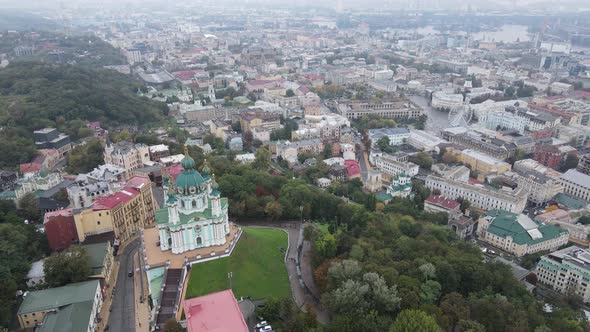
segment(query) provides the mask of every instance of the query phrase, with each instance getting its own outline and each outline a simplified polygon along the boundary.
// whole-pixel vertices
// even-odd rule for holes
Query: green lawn
[[[249,296],[254,299],[259,299],[269,297],[285,297],[290,295],[290,286],[284,260],[284,253],[279,249],[288,247],[288,235],[283,231],[272,229],[243,227],[244,232],[231,256],[213,261],[193,265],[189,282],[187,287],[186,298],[190,298],[229,288],[228,272],[233,272],[232,287],[236,298]]]

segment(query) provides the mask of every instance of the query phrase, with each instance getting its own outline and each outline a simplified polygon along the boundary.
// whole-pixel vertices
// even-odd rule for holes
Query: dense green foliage
[[[65,251],[52,255],[44,260],[44,264],[45,282],[51,287],[57,287],[72,283],[84,281],[91,275],[90,259],[85,249],[80,246],[72,246]]]
[[[299,332],[306,332],[316,330],[318,324],[312,313],[313,311],[308,308],[305,312],[301,311],[290,297],[283,298],[268,298],[263,307],[257,307],[256,312],[257,316],[263,318],[276,330]]]
[[[90,135],[84,125],[84,120],[99,121],[106,127],[125,125],[149,125],[161,120],[167,109],[166,104],[139,97],[135,93],[141,84],[126,76],[110,70],[84,68],[77,66],[18,62],[0,70],[0,125],[10,129],[2,131],[0,137],[5,143],[0,151],[5,152],[0,159],[0,167],[11,167],[30,160],[35,151],[31,131],[45,127],[54,127],[72,136],[73,140]]]
[[[300,219],[322,220],[329,226],[305,228],[304,238],[311,242],[313,250],[314,277],[322,293],[322,302],[332,315],[332,321],[325,327],[325,331],[384,331],[414,324],[413,316],[425,314],[436,322],[428,325],[432,330],[489,331],[532,331],[536,329],[581,330],[588,328],[581,312],[563,301],[554,303],[554,314],[543,313],[541,302],[533,297],[511,273],[510,267],[501,263],[485,260],[477,247],[458,239],[454,233],[442,225],[446,224],[447,214],[425,213],[422,205],[429,192],[419,181],[414,182],[414,199],[395,199],[386,205],[368,203],[370,195],[363,193],[359,183],[336,184],[327,190],[321,190],[307,182],[305,174],[300,180],[270,175],[264,171],[227,163],[225,156],[212,159],[212,165],[219,177],[220,189],[230,200],[230,213],[237,218]],[[402,320],[395,320],[403,310],[418,310]],[[350,197],[353,202],[347,201],[335,195]]]
[[[53,63],[63,63],[76,64],[87,66],[100,67],[110,65],[121,65],[127,63],[120,51],[98,37],[91,35],[79,35],[67,36],[45,31],[33,33],[27,32],[12,33],[0,35],[0,53],[6,53],[12,55],[14,48],[18,46],[29,46],[42,44],[46,47],[36,47],[32,55],[17,57],[11,61],[37,61]],[[54,52],[59,50],[59,55]]]
[[[84,144],[78,146],[71,151],[70,152],[67,157],[67,169],[68,173],[73,174],[88,173],[98,166],[104,163],[103,154],[104,149],[100,141],[94,139]]]
[[[16,302],[15,294],[18,289],[24,289],[24,279],[30,268],[32,262],[40,258],[47,250],[46,240],[44,235],[36,231],[35,226],[31,224],[27,225],[23,223],[23,217],[17,214],[16,208],[12,202],[8,201],[0,201],[0,326],[8,327],[11,320],[14,306]]]

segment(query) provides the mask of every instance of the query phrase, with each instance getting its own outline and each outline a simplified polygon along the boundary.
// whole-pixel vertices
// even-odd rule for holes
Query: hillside
[[[80,130],[84,125],[84,121],[101,121],[105,127],[113,127],[121,125],[134,125],[143,126],[152,124],[162,120],[167,108],[165,104],[137,96],[136,92],[141,85],[138,81],[114,71],[67,65],[58,65],[30,62],[16,62],[0,71],[0,125],[2,129],[0,136],[7,144],[0,147],[0,167],[12,167],[30,159],[32,143],[32,131],[48,126],[55,127],[71,135],[73,139],[80,138]]]

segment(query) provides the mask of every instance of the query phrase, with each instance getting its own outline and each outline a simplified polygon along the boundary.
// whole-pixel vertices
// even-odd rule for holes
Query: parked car
[[[268,325],[269,324],[265,321],[262,321],[256,325],[257,330],[258,329],[263,328],[263,327]]]
[[[273,331],[271,326],[269,325],[267,325],[259,329],[259,332],[268,332]]]

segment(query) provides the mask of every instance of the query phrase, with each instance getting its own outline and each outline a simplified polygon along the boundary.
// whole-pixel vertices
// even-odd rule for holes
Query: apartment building
[[[563,294],[568,294],[573,293],[582,297],[585,303],[590,302],[590,250],[587,248],[583,248],[576,246],[571,246],[542,256],[535,270],[539,282],[550,287],[554,290]]]
[[[22,329],[32,329],[38,327],[40,332],[59,331],[96,331],[98,319],[103,300],[100,284],[98,280],[88,281],[70,284],[60,287],[46,289],[28,292],[24,298],[17,313],[19,324]]]
[[[421,107],[406,99],[399,98],[395,100],[374,102],[375,101],[346,101],[337,104],[337,108],[340,114],[350,119],[355,119],[367,115],[376,115],[380,117],[391,118],[415,118],[420,116],[424,113]]]
[[[540,205],[550,200],[562,190],[560,179],[562,174],[550,168],[546,167],[532,159],[526,159],[515,162],[512,175],[519,187],[524,188],[529,192],[528,200],[535,205]]]
[[[270,131],[280,129],[280,117],[278,114],[261,111],[246,111],[239,114],[240,119],[240,123],[242,132],[252,131],[256,128],[262,128]]]
[[[534,221],[524,214],[513,213],[505,210],[490,210],[487,214],[478,220],[478,235],[480,240],[500,249],[510,253],[518,257],[546,250],[554,251],[562,245],[567,244],[569,237],[569,232],[557,226],[541,222]]]
[[[590,203],[590,176],[580,172],[574,169],[570,169],[563,174],[560,179],[561,184],[563,188],[563,192],[572,196],[583,200]]]
[[[410,136],[410,131],[406,128],[400,127],[395,128],[385,128],[369,129],[368,134],[372,149],[376,146],[379,140],[385,137],[389,138],[389,145],[395,146],[400,145],[406,143]]]
[[[150,161],[149,149],[147,145],[141,144],[134,144],[128,141],[123,141],[113,144],[107,144],[104,151],[104,160],[105,164],[111,164],[119,167],[125,170],[126,176],[129,176],[131,171],[144,166],[144,165]]]
[[[523,188],[494,190],[483,186],[430,175],[426,179],[426,187],[432,190],[438,189],[441,195],[452,199],[456,199],[460,197],[468,200],[471,204],[471,206],[485,210],[500,209],[516,213],[522,212],[526,206],[528,196],[528,192]]]
[[[443,91],[437,91],[432,94],[431,106],[436,109],[450,109],[463,106],[464,96],[461,94],[448,93]]]
[[[492,157],[478,151],[471,149],[464,149],[459,155],[458,159],[463,163],[470,166],[472,170],[480,172],[484,174],[501,174],[511,170],[511,165],[508,163]]]
[[[450,131],[446,130],[443,135],[449,142],[463,145],[464,147],[476,150],[497,159],[505,160],[513,156],[516,152],[517,147],[514,143],[506,142],[495,137],[493,137],[483,133],[472,131]]]
[[[376,167],[380,169],[382,173],[383,173],[390,177],[394,177],[400,174],[406,174],[409,176],[414,176],[418,174],[419,170],[419,166],[411,162],[402,162],[393,156],[389,155],[383,155],[383,156],[376,158]]]
[[[99,198],[87,209],[83,210],[79,209],[75,211],[74,217],[79,240],[83,242],[86,236],[114,231],[116,237],[122,241],[126,241],[138,231],[144,227],[154,222],[155,218],[155,204],[152,192],[151,181],[146,177],[135,176],[129,179],[122,190],[111,195]]]

